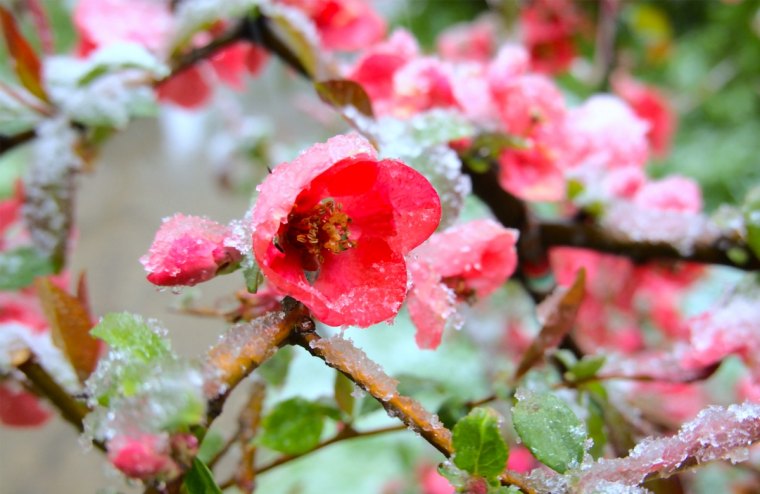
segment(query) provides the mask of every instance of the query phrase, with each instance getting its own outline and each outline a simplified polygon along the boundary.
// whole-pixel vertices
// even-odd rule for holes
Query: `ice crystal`
[[[397,389],[398,381],[386,374],[382,367],[373,361],[360,349],[356,347],[350,339],[338,334],[331,337],[312,341],[310,346],[321,353],[326,361],[333,366],[342,370],[354,377],[355,381],[368,391],[374,396],[387,401],[395,397],[398,393]]]
[[[0,323],[0,373],[4,374],[13,372],[14,355],[29,349],[43,368],[60,384],[70,392],[77,392],[80,388],[75,372],[65,356],[53,343],[49,333],[41,333],[31,329],[17,322],[8,322]]]
[[[713,243],[719,239],[721,234],[720,229],[704,215],[670,210],[659,210],[638,208],[626,202],[610,204],[601,221],[601,226],[611,235],[623,239],[649,243],[664,243],[673,245],[682,255],[689,255],[697,245]]]
[[[62,256],[68,239],[73,204],[73,192],[75,172],[81,167],[81,160],[74,150],[77,139],[76,133],[65,118],[57,117],[41,122],[36,129],[37,138],[34,142],[33,159],[25,180],[25,203],[23,209],[24,218],[34,243],[44,256]]]
[[[654,474],[666,477],[684,468],[719,459],[742,460],[746,457],[746,448],[760,440],[760,405],[747,403],[741,405],[735,404],[728,407],[711,406],[701,411],[696,418],[682,426],[678,433],[671,437],[649,438],[642,440],[625,458],[611,459],[601,459],[583,471],[579,477],[579,485],[585,488],[597,485],[601,482],[615,482],[630,486],[637,486]]]

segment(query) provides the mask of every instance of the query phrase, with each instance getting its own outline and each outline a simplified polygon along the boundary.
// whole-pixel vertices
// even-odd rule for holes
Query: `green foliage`
[[[353,394],[355,388],[353,382],[340,372],[336,372],[336,375],[334,383],[334,397],[339,409],[348,417],[352,417],[355,404],[355,398]]]
[[[460,420],[453,429],[453,445],[455,454],[453,460],[456,466],[476,476],[480,476],[489,479],[494,479],[504,470],[508,457],[508,447],[501,435],[499,428],[499,415],[490,408],[475,408],[465,417]]]
[[[263,378],[270,386],[277,387],[282,387],[286,382],[289,371],[290,365],[294,357],[294,353],[292,347],[284,347],[277,351],[274,356],[265,361],[262,365],[257,368],[257,374]]]
[[[225,441],[223,437],[219,432],[214,431],[210,431],[205,434],[201,443],[197,454],[197,458],[204,463],[208,463],[224,446]]]
[[[260,444],[283,453],[294,455],[304,453],[315,447],[319,443],[323,430],[326,411],[323,405],[300,398],[293,398],[277,404],[273,410],[263,419],[262,424],[263,431],[259,439]]]
[[[212,473],[206,465],[206,464],[196,457],[193,461],[192,467],[185,476],[183,485],[189,494],[222,494],[222,491],[215,481]]]
[[[40,253],[37,249],[30,247],[21,247],[16,249],[0,253],[0,290],[17,290],[31,285],[35,278],[39,276],[45,276],[54,272],[54,267],[50,259]]]
[[[744,220],[747,236],[747,244],[754,253],[756,257],[760,258],[760,187],[756,187],[750,191],[745,199],[743,208]]]
[[[522,390],[522,396],[518,393],[518,403],[513,409],[513,423],[516,431],[523,442],[537,459],[557,472],[562,473],[579,465],[583,458],[586,433],[583,424],[564,401],[549,392],[535,393]]]
[[[170,354],[171,350],[169,340],[160,336],[139,316],[125,312],[121,313],[110,313],[103,317],[97,326],[90,331],[92,335],[108,343],[110,347],[128,355],[130,360],[147,363]]]

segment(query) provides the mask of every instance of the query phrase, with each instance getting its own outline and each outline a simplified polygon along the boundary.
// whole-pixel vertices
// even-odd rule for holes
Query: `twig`
[[[60,413],[61,417],[72,425],[80,432],[84,431],[83,420],[89,411],[86,405],[76,400],[38,363],[35,357],[30,354],[31,356],[17,366],[18,370],[22,372],[27,378],[35,390],[42,396],[46,397]],[[99,441],[94,441],[93,444],[100,450],[105,451],[105,447],[103,443]]]
[[[235,476],[235,484],[244,494],[252,494],[255,486],[255,479],[257,472],[254,468],[256,446],[253,440],[259,427],[261,420],[261,414],[266,388],[263,382],[257,381],[253,383],[249,399],[246,405],[243,409],[239,418],[239,424],[240,428],[239,441],[242,453]]]
[[[436,416],[429,413],[414,399],[400,395],[397,391],[389,396],[385,394],[386,386],[376,380],[376,376],[371,372],[356,372],[353,367],[357,364],[348,361],[344,352],[330,352],[329,357],[319,343],[322,339],[314,332],[294,332],[292,339],[293,343],[302,347],[314,356],[324,360],[327,365],[334,368],[345,375],[356,384],[375,398],[386,410],[391,416],[399,418],[406,426],[416,432],[446,457],[450,458],[454,453],[450,431],[438,421]],[[505,470],[500,478],[504,484],[516,486],[528,494],[536,494],[534,490],[521,475]],[[369,366],[375,364],[365,358],[361,365]]]

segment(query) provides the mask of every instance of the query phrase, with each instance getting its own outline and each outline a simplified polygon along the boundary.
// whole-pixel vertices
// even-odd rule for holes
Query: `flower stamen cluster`
[[[324,262],[326,251],[335,254],[343,252],[356,246],[356,242],[350,239],[348,226],[351,222],[351,218],[342,210],[342,205],[331,199],[326,199],[304,212],[299,212],[297,206],[289,216],[287,224],[282,225],[281,230],[285,230],[277,237],[286,239],[289,245],[301,251],[301,261],[305,271],[317,271]]]

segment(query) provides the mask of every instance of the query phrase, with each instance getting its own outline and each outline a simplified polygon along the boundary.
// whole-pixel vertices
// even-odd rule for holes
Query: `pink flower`
[[[284,3],[301,9],[315,24],[320,36],[322,44],[326,49],[351,51],[368,47],[384,38],[387,27],[384,20],[371,6],[369,1],[365,0],[280,0]]]
[[[459,24],[445,30],[439,37],[437,41],[438,52],[443,59],[451,61],[474,61],[484,63],[488,62],[494,52],[497,45],[496,38],[496,24],[489,18],[485,18],[475,22]]]
[[[631,106],[635,113],[649,124],[647,135],[652,151],[658,156],[667,155],[676,125],[676,118],[672,108],[663,95],[656,88],[641,83],[626,75],[618,75],[612,79],[614,91]]]
[[[74,25],[80,36],[80,44],[77,51],[82,57],[101,46],[119,42],[134,42],[154,52],[159,52],[165,48],[165,43],[171,32],[173,21],[167,2],[160,2],[148,0],[81,0],[75,4],[73,15]]]
[[[534,70],[545,73],[553,74],[567,70],[575,56],[573,37],[580,27],[580,19],[571,0],[533,0],[522,10],[520,18],[523,30],[523,40],[531,55],[531,63]]]
[[[508,149],[503,151],[499,158],[499,182],[502,188],[514,195],[523,199],[533,201],[557,201],[565,198],[566,181],[563,174],[556,164],[556,154],[554,150],[540,142],[529,140],[527,149]]]
[[[546,128],[559,125],[564,117],[565,113],[565,107],[564,98],[554,83],[549,79],[540,75],[530,74],[510,78],[506,80],[491,80],[491,88],[496,106],[506,131],[514,135],[523,136],[530,136]]]
[[[422,494],[455,494],[455,489],[446,478],[439,474],[436,468],[431,466],[427,466],[419,469],[419,474],[420,486],[422,490]]]
[[[433,235],[430,240],[414,251],[417,259],[411,266],[412,283],[407,302],[411,319],[417,328],[416,340],[419,348],[434,349],[439,345],[447,319],[454,315],[456,303],[486,297],[499,288],[514,271],[517,263],[516,245],[518,235],[515,230],[507,229],[491,220],[478,220],[452,227],[443,232]]]
[[[702,209],[702,199],[700,186],[692,179],[676,175],[672,175],[664,179],[646,183],[639,189],[634,198],[634,203],[641,208],[665,211],[675,211],[687,213],[699,213]]]
[[[375,106],[382,105],[392,98],[393,90],[393,79],[395,72],[418,55],[419,49],[415,38],[408,32],[400,29],[394,32],[389,39],[373,46],[366,50],[348,73],[347,78],[360,83],[372,100]],[[379,108],[375,108],[376,113]],[[381,108],[380,113],[384,113]]]
[[[648,126],[644,121],[637,117],[628,105],[619,98],[608,95],[598,95],[590,98],[581,106],[568,112],[565,121],[564,137],[566,141],[563,147],[563,159],[566,169],[588,168],[603,171],[630,166],[643,167],[648,159],[648,143],[646,137]]]
[[[0,382],[0,423],[12,427],[35,427],[43,424],[51,417],[51,413],[40,405],[38,398],[33,394],[10,382]]]
[[[379,160],[369,142],[358,135],[335,136],[324,144],[314,145],[293,161],[279,165],[258,188],[260,193],[252,213],[253,250],[262,272],[274,288],[303,302],[319,320],[329,325],[356,325],[365,327],[393,317],[398,311],[405,295],[407,275],[404,255],[428,238],[438,225],[441,213],[440,200],[430,183],[415,170],[396,160]]]
[[[75,6],[74,23],[80,37],[80,44],[77,51],[80,56],[86,56],[99,47],[120,42],[136,43],[160,56],[165,56],[175,23],[167,3],[148,0],[82,0]],[[196,108],[206,103],[210,98],[217,79],[238,90],[243,89],[242,76],[246,69],[254,75],[260,71],[268,57],[261,47],[242,42],[238,42],[222,49],[207,61],[200,62],[176,74],[158,84],[156,89],[159,99],[188,108]],[[194,38],[196,44],[207,42],[209,33],[201,33]],[[212,31],[223,28],[219,23]]]
[[[210,279],[240,261],[241,253],[232,246],[227,245],[231,237],[230,228],[205,218],[178,214],[164,220],[147,254],[139,259],[148,273],[147,279],[152,283],[160,286],[193,285]]]
[[[411,61],[395,72],[393,82],[394,98],[394,112],[402,116],[408,116],[434,108],[443,108],[460,107],[459,103],[455,97],[452,81],[452,70],[449,65],[434,57],[423,57]]]
[[[179,466],[170,458],[168,441],[163,437],[155,435],[144,434],[136,437],[124,436],[117,436],[107,443],[109,460],[116,468],[129,477],[143,480],[160,478],[165,479],[173,478],[179,471]]]

